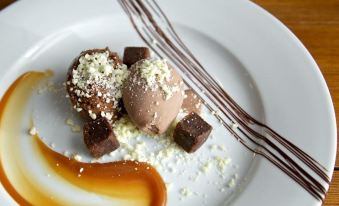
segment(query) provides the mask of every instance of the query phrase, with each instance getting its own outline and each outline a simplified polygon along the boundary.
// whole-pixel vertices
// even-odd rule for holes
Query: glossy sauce
[[[50,149],[41,141],[39,137],[35,137],[35,142],[39,151],[40,151],[51,168],[68,181],[77,186],[88,191],[108,196],[131,199],[138,199],[146,205],[165,205],[166,199],[166,189],[161,177],[155,169],[148,164],[135,161],[121,161],[106,163],[83,163],[66,157]]]
[[[166,205],[166,187],[161,177],[154,168],[147,164],[133,161],[122,161],[107,163],[82,163],[66,157],[50,149],[42,142],[38,136],[32,136],[31,142],[37,157],[37,161],[40,160],[46,165],[50,172],[55,174],[65,181],[83,190],[103,196],[107,199],[116,200],[121,200],[127,204],[123,205]],[[36,185],[36,182],[25,174],[20,163],[20,151],[15,147],[19,143],[21,127],[20,129],[20,119],[23,115],[27,102],[35,88],[41,81],[51,76],[51,72],[28,72],[19,77],[10,87],[3,97],[0,103],[0,152],[1,156],[0,173],[0,181],[4,188],[19,205],[80,205],[85,204],[80,202],[74,203],[64,199],[52,198],[55,194],[48,194],[43,186]]]

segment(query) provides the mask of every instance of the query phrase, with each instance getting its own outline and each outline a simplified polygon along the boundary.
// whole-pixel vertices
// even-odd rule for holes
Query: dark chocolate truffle
[[[69,69],[67,78],[66,87],[69,97],[74,108],[87,120],[95,119],[101,116],[113,121],[117,119],[120,115],[122,103],[121,102],[121,90],[122,82],[127,78],[128,74],[126,65],[123,65],[117,54],[117,53],[112,52],[107,48],[103,49],[93,49],[84,51],[74,60]]]

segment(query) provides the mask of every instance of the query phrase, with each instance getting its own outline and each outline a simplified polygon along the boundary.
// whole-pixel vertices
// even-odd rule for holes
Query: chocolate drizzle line
[[[241,108],[215,80],[195,57],[182,41],[163,11],[155,0],[119,0],[119,2],[129,18],[134,28],[144,42],[154,51],[157,56],[161,58],[165,57],[180,70],[183,75],[184,82],[191,87],[195,91],[194,87],[198,88],[203,95],[196,92],[201,99],[203,99],[206,106],[210,111],[220,110],[222,115],[215,115],[222,125],[240,142],[251,151],[264,157],[284,172],[318,200],[322,200],[324,198],[326,191],[324,184],[329,184],[330,179],[326,173],[328,171],[314,159],[292,143],[280,135],[268,126],[258,121]],[[237,124],[236,128],[231,126]]]

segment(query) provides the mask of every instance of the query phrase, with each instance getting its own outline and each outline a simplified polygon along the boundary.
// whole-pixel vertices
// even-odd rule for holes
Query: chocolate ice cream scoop
[[[150,134],[161,134],[165,132],[180,110],[183,100],[184,92],[182,79],[177,72],[173,68],[169,67],[165,60],[144,59],[139,61],[133,65],[130,70],[131,72],[123,86],[123,102],[129,116],[138,128]]]
[[[185,92],[185,94],[182,106],[183,111],[189,113],[194,112],[198,114],[202,113],[201,112],[201,107],[202,105],[201,100],[192,89],[186,89]]]

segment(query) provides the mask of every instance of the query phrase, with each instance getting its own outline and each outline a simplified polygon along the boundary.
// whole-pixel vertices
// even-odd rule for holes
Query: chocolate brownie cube
[[[135,63],[140,60],[149,58],[151,56],[150,54],[150,50],[146,47],[127,47],[124,49],[123,62],[123,63],[127,65],[129,67]]]
[[[206,122],[197,114],[193,112],[183,118],[177,125],[174,131],[173,138],[174,136],[174,141],[183,148],[186,152],[191,153],[195,152],[196,150],[202,146],[202,145],[207,139],[213,127]]]
[[[106,118],[101,118],[85,123],[83,130],[84,142],[92,156],[96,158],[100,157],[117,149],[120,145],[114,133],[110,124]]]

